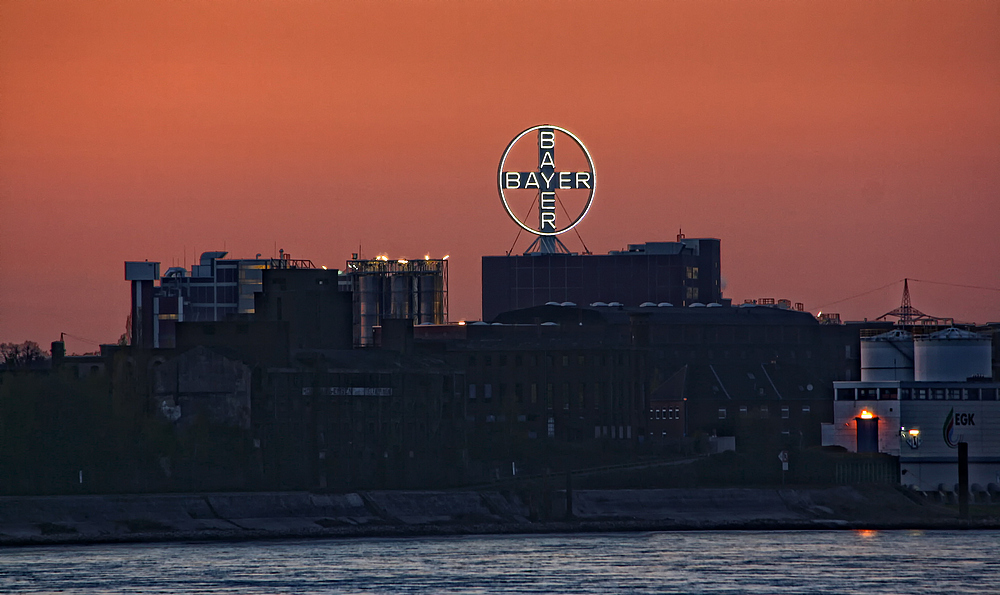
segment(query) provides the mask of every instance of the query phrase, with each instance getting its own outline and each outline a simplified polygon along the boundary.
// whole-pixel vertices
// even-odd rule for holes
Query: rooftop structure
[[[375,345],[374,328],[381,325],[383,319],[412,319],[416,325],[446,323],[448,316],[448,258],[413,260],[401,259],[391,260],[383,255],[370,260],[355,258],[347,261],[345,274],[349,283],[349,290],[353,292],[355,329],[353,342],[358,346],[371,346]]]
[[[626,250],[612,251],[605,255],[565,253],[484,256],[482,260],[482,295],[483,319],[489,322],[502,312],[542,305],[551,302],[571,302],[575,304],[612,303],[636,306],[646,303],[667,303],[677,306],[700,304],[725,303],[722,296],[720,262],[720,240],[710,238],[695,239],[679,236],[677,242],[653,242],[629,245]]]
[[[278,258],[226,259],[226,251],[210,251],[202,254],[198,264],[192,266],[190,271],[180,267],[171,267],[160,277],[160,262],[125,262],[125,279],[132,282],[131,341],[133,345],[150,348],[173,347],[175,343],[176,323],[184,321],[202,322],[221,321],[238,314],[253,314],[255,294],[262,291],[262,274],[265,269],[316,269],[311,260],[293,259],[282,250]]]

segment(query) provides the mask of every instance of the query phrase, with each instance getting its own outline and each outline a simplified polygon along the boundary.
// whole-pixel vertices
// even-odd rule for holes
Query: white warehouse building
[[[835,383],[834,423],[823,426],[823,445],[840,445],[852,452],[877,452],[900,457],[901,484],[923,491],[955,491],[958,480],[957,448],[960,441],[969,444],[969,485],[987,489],[990,483],[1000,487],[1000,383],[992,378],[992,348],[991,337],[951,327],[934,333],[914,336],[901,329],[861,340],[862,381]]]

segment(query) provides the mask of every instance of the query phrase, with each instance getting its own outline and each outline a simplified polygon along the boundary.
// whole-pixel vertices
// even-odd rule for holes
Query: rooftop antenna
[[[677,236],[677,241],[678,243],[685,239],[685,235],[682,233],[682,229],[680,228],[679,228]]]

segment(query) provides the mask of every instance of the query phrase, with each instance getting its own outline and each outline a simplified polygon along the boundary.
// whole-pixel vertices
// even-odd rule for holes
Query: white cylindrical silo
[[[914,347],[912,334],[903,330],[896,329],[876,336],[861,339],[861,381],[914,381]]]
[[[992,374],[991,363],[991,337],[952,327],[929,335],[914,337],[915,380],[924,382],[937,381],[964,381],[973,376],[990,378]]]

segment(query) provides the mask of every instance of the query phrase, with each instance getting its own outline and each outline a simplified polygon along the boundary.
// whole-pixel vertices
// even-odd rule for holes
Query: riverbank
[[[974,507],[972,520],[958,520],[955,508],[938,504],[890,486],[854,487],[768,489],[750,488],[614,490],[579,490],[524,493],[485,491],[376,491],[345,494],[277,493],[240,493],[16,497],[0,497],[0,545],[24,545],[334,537],[357,537],[632,531],[859,529],[1000,529],[1000,505]]]

